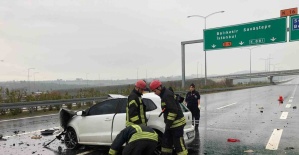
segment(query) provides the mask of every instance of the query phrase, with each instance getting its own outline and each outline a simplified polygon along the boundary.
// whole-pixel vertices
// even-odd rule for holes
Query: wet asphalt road
[[[228,155],[253,154],[257,155],[272,154],[290,154],[299,155],[299,113],[298,108],[294,109],[294,106],[298,107],[299,97],[299,80],[298,78],[284,84],[234,91],[211,94],[201,95],[201,114],[199,130],[193,143],[188,146],[189,155],[217,155],[221,154]],[[59,127],[58,116],[52,115],[52,116],[18,120],[6,122],[0,121],[0,133],[7,137],[7,141],[0,141],[0,150],[1,154],[50,154],[81,154],[79,155],[107,154],[109,148],[105,147],[82,147],[76,151],[66,150],[63,143],[57,140],[50,144],[48,148],[43,148],[42,144],[56,138],[53,136],[44,136],[39,139],[30,139],[34,135],[40,135],[40,129]],[[277,100],[281,94],[284,98],[284,104],[279,104]],[[275,132],[273,137],[271,133],[275,130],[282,132],[281,136]],[[10,137],[12,135],[14,135],[13,131],[19,131],[19,135]],[[238,142],[228,142],[229,138]]]

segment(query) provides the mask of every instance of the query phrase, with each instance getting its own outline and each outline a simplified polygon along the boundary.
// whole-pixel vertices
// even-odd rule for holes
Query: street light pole
[[[204,26],[205,24],[204,30],[206,30],[206,19],[211,16],[218,13],[223,13],[226,11],[216,11],[218,12],[214,12],[206,16],[197,15],[193,15],[186,17],[188,18],[193,17],[197,17],[204,18],[204,24],[205,22]],[[206,50],[204,50],[205,54],[205,85],[207,85],[207,61],[206,58],[207,60],[206,55]]]
[[[257,48],[261,46],[255,46],[257,47],[247,48],[240,48],[242,49],[246,49],[250,51],[250,80],[249,84],[251,84],[251,50]]]
[[[35,88],[36,84],[35,79],[35,74],[40,73],[38,72],[34,72],[34,91],[36,87]]]
[[[31,90],[30,89],[30,84],[29,73],[31,69],[34,70],[32,69],[36,69],[34,68],[28,68],[28,88],[29,94]]]
[[[86,73],[86,87],[88,87],[88,78],[87,77],[89,73]]]
[[[265,73],[267,70],[267,60],[269,59],[260,58],[260,59],[265,61]]]
[[[197,62],[197,80],[198,78],[198,66],[199,62]]]

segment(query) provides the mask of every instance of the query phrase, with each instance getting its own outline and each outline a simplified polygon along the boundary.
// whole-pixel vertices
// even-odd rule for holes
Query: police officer
[[[150,84],[150,88],[156,95],[160,96],[161,100],[161,105],[162,111],[164,115],[164,123],[166,124],[165,129],[162,140],[162,147],[161,149],[162,155],[171,155],[172,153],[173,145],[178,155],[187,155],[188,151],[185,144],[183,136],[184,132],[184,127],[186,123],[186,121],[182,111],[179,104],[175,99],[174,97],[174,93],[168,89],[164,87],[162,87],[162,83],[158,80],[153,80]]]
[[[192,115],[193,123],[194,121],[195,119],[195,129],[198,130],[199,121],[200,115],[200,96],[199,92],[195,90],[195,85],[192,83],[189,88],[190,91],[186,94],[185,101],[189,110],[191,111]]]
[[[121,148],[124,143],[128,143],[125,147],[122,152],[122,155],[152,155],[154,152],[156,148],[158,141],[158,136],[156,132],[151,128],[144,125],[130,125],[121,131],[117,136],[113,142],[109,151],[109,155],[114,155],[119,154],[118,152]]]
[[[135,83],[135,87],[134,88],[128,97],[128,100],[126,108],[126,126],[128,126],[134,124],[141,124],[146,125],[147,120],[146,117],[146,107],[142,101],[141,95],[142,95],[145,88],[146,88],[146,84],[144,80],[139,80]]]

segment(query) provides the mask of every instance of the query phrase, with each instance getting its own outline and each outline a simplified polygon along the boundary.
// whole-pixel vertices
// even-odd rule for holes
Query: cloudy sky
[[[0,68],[0,81],[21,80],[27,80],[28,68],[35,68],[30,70],[30,80],[34,80],[34,74],[36,80],[53,80],[57,79],[72,80],[76,78],[86,78],[90,80],[107,79],[144,78],[148,77],[171,76],[181,75],[181,41],[203,39],[204,20],[200,18],[186,18],[190,15],[199,15],[204,16],[217,11],[226,11],[207,18],[207,28],[219,27],[244,23],[279,17],[281,9],[299,7],[299,0],[228,0],[224,1],[216,0],[108,0],[0,0],[0,61]],[[299,42],[288,42],[272,45],[265,45],[252,50],[252,71],[262,71],[266,69],[264,59],[271,57],[270,61],[272,69],[299,69]],[[249,51],[238,48],[207,52],[207,58],[208,76],[212,74],[228,74],[249,69]],[[204,57],[203,44],[186,45],[186,75],[197,74],[197,66],[199,74],[204,72]]]

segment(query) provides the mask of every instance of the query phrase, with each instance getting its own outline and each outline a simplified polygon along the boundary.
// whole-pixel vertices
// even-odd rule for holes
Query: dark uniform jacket
[[[186,123],[186,121],[182,111],[178,102],[175,100],[173,92],[172,92],[164,87],[163,87],[161,91],[160,98],[161,96],[161,105],[162,111],[165,107],[164,114],[164,121],[166,125],[165,130],[178,128],[179,127],[184,127],[184,126]]]
[[[128,102],[126,108],[126,126],[128,126],[134,124],[141,124],[146,125],[147,119],[146,121],[146,116],[145,112],[146,110],[146,106],[143,104],[141,96],[142,94],[137,91],[134,89],[128,97]]]
[[[187,106],[190,107],[197,107],[198,105],[198,100],[200,99],[200,95],[198,91],[189,91],[186,95],[185,101],[187,102]]]
[[[121,131],[114,140],[109,151],[109,155],[113,155],[117,154],[119,149],[121,148],[124,143],[128,143],[140,140],[147,140],[151,141],[158,142],[158,134],[151,128],[144,125],[130,125]],[[139,143],[135,144],[138,145],[138,144]]]

